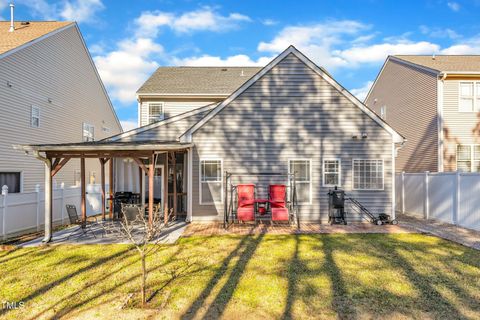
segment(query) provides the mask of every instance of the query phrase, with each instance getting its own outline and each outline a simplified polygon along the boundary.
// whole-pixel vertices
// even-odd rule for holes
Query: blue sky
[[[56,1],[34,0],[16,0],[16,18],[20,20],[76,20],[78,23],[120,119],[127,129],[136,124],[137,110],[135,91],[159,65],[264,65],[290,44],[294,45],[318,64],[324,67],[343,85],[362,99],[388,54],[480,54],[480,0],[462,1],[440,0],[412,1],[278,1],[259,0],[225,1],[200,1],[161,0],[155,1],[62,0]],[[8,1],[2,0],[1,17],[8,18]]]

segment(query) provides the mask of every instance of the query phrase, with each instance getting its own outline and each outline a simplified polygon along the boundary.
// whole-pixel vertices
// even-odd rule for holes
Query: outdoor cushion
[[[273,208],[271,209],[272,215],[272,221],[288,221],[289,219],[289,213],[287,208]]]
[[[254,219],[254,210],[253,205],[250,209],[250,207],[239,207],[237,210],[237,219],[240,221],[253,221]]]

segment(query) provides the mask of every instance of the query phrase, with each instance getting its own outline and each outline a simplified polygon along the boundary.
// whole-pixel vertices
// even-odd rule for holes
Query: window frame
[[[223,201],[224,195],[224,181],[223,162],[223,158],[210,157],[208,158],[200,158],[199,163],[199,205],[210,205],[223,204],[224,200]],[[205,161],[219,161],[220,163],[220,181],[202,181],[202,163]],[[220,183],[221,191],[221,196],[220,201],[203,202],[202,199],[202,185],[203,183],[207,183],[210,182],[215,182]]]
[[[21,190],[17,193],[16,191],[15,194],[22,193],[24,192],[24,171],[22,170],[10,170],[6,169],[8,170],[0,170],[0,173],[19,173],[20,177],[20,181],[19,182],[20,186],[19,190]],[[4,185],[0,185],[0,196],[1,194],[1,190],[3,186]],[[9,190],[8,193],[14,193]]]
[[[388,106],[384,105],[380,107],[380,117],[382,120],[386,120],[387,111],[387,107]]]
[[[298,199],[298,194],[297,197],[298,204],[303,205],[311,205],[312,203],[312,196],[313,192],[312,187],[313,183],[312,178],[313,180],[312,160],[311,158],[291,158],[289,159],[288,160],[288,175],[292,174],[290,167],[291,162],[294,161],[308,161],[309,165],[309,181],[307,182],[303,181],[299,182],[295,178],[295,185],[304,183],[302,184],[308,183],[309,185],[309,201],[307,202],[300,202]]]
[[[40,122],[41,112],[40,107],[39,107],[35,105],[31,105],[31,107],[30,127],[35,128],[39,128],[40,126]],[[38,114],[39,115],[35,118],[38,119],[38,124],[36,127],[33,122],[34,118],[34,110],[37,110]]]
[[[94,142],[95,140],[95,126],[89,123],[85,122],[83,122],[82,125],[82,141],[85,142]],[[90,141],[88,136],[85,136],[85,126],[87,126],[92,129],[92,141],[91,139]],[[90,130],[87,131],[90,132]]]
[[[470,171],[463,171],[461,172],[479,173],[480,171],[473,171],[473,168],[475,168],[475,162],[480,162],[480,159],[476,160],[475,159],[475,147],[480,147],[480,144],[463,144],[459,143],[461,144],[456,144],[456,149],[455,147],[456,152],[455,157],[456,155],[456,162],[455,160],[456,170],[454,171],[458,171],[458,150],[459,146],[468,146],[470,149],[470,156],[469,160],[460,160],[464,162],[470,161]]]
[[[336,186],[341,187],[342,185],[341,176],[342,178],[341,171],[342,171],[341,160],[340,158],[326,158],[322,160],[322,186],[325,187],[334,187]],[[337,161],[338,163],[338,173],[337,171],[338,177],[338,184],[334,185],[328,184],[325,183],[325,174],[327,173],[325,169],[325,162],[327,162],[328,161]],[[334,172],[327,172],[331,174]]]
[[[359,191],[384,191],[385,189],[385,163],[384,159],[373,158],[353,158],[352,161],[352,190]],[[380,189],[376,188],[369,189],[355,188],[355,161],[381,161],[382,165],[382,186]]]
[[[162,121],[165,119],[165,112],[164,107],[165,103],[163,102],[147,102],[147,124],[150,124]],[[159,116],[157,121],[151,122],[150,119],[152,118],[151,115],[151,106],[153,105],[160,105],[161,107],[161,114],[160,118]]]
[[[479,86],[480,88],[480,81],[459,81],[458,86],[458,102],[457,111],[461,113],[475,113],[480,111],[480,93],[477,93],[477,86]],[[471,98],[473,101],[472,106],[472,110],[466,111],[460,109],[460,101],[465,97],[467,96],[463,96],[461,92],[462,84],[472,84],[472,94]]]

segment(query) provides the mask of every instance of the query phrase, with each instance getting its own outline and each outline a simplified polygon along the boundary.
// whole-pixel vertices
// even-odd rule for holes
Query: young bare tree
[[[167,216],[168,222],[173,215],[173,209],[169,210],[165,207],[165,214],[161,215],[160,205],[154,207],[152,223],[145,215],[145,206],[131,205],[122,205],[122,219],[117,223],[110,223],[106,229],[106,233],[112,233],[126,239],[135,246],[141,261],[141,303],[143,307],[146,302],[146,290],[147,272],[146,261],[147,257],[156,251],[160,248],[159,243],[162,239],[162,233],[168,225],[164,223],[164,216]]]

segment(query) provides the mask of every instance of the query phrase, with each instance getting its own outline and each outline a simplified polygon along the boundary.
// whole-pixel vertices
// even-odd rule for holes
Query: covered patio
[[[116,191],[126,191],[116,187],[118,183],[129,179],[138,181],[137,188],[140,200],[138,204],[146,207],[149,224],[153,221],[154,206],[159,205],[164,215],[164,223],[168,222],[168,211],[172,209],[174,220],[176,220],[184,215],[188,222],[191,218],[191,209],[188,205],[188,189],[191,193],[191,182],[189,178],[191,171],[192,156],[190,143],[145,141],[120,142],[109,141],[61,144],[23,145],[15,147],[33,155],[45,164],[45,179],[44,183],[45,197],[45,235],[42,242],[47,243],[52,241],[53,216],[52,181],[56,174],[72,159],[80,159],[80,169],[81,203],[79,216],[84,223],[87,219],[85,159],[95,159],[99,161],[101,170],[100,179],[102,200],[100,213],[102,221],[108,220],[112,221],[118,217],[119,212],[115,210]],[[130,162],[133,169],[127,174],[119,170],[125,161]],[[108,190],[106,190],[107,179],[106,174],[108,169]],[[137,171],[139,176],[135,177],[132,172]],[[162,192],[156,192],[156,188]]]

